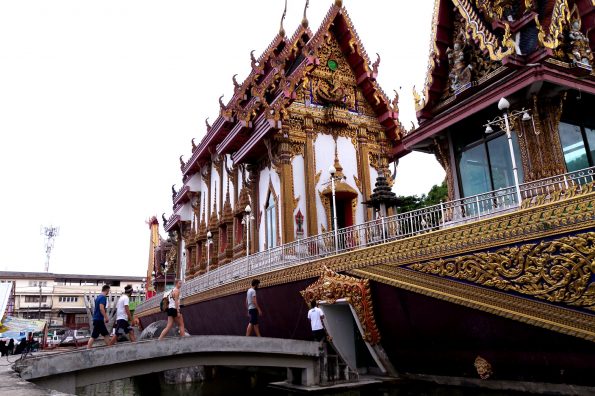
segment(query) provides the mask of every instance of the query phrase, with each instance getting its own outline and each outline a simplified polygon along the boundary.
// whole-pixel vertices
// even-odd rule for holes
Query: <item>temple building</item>
[[[406,131],[399,122],[398,97],[390,100],[376,82],[380,59],[370,61],[341,1],[335,1],[316,33],[310,30],[306,16],[290,38],[282,27],[262,55],[251,57],[251,72],[244,82],[235,81],[233,98],[220,102],[220,114],[212,124],[206,123],[206,135],[180,162],[182,187],[172,188],[173,214],[163,221],[168,240],[159,238],[157,218],[152,218],[147,287],[161,292],[178,276],[189,280],[182,285],[185,324],[190,334],[245,335],[245,295],[252,278],[260,279],[259,301],[264,301],[266,315],[259,320],[264,336],[310,340],[312,331],[305,313],[313,300],[323,309],[329,340],[347,371],[344,381],[366,372],[403,373],[418,379],[454,377],[492,378],[507,390],[520,390],[507,381],[539,381],[551,392],[570,392],[571,385],[595,386],[595,186],[595,79],[593,53],[595,41],[595,0],[435,0],[426,84],[414,93],[419,127]],[[413,150],[433,154],[446,172],[448,201],[406,211],[392,189],[397,161]],[[143,327],[166,317],[159,309],[160,294],[140,305],[136,311]]]
[[[391,150],[395,150],[403,131],[398,119],[397,99],[391,101],[376,82],[380,57],[372,63],[361,42],[346,11],[336,1],[315,33],[310,30],[305,9],[303,22],[291,36],[286,36],[282,19],[280,30],[260,57],[251,54],[251,72],[242,83],[233,78],[234,96],[226,102],[220,97],[220,113],[213,123],[206,122],[206,136],[197,144],[193,142],[188,161],[179,158],[183,184],[177,191],[172,186],[173,214],[165,223],[165,229],[179,245],[177,253],[184,264],[184,278],[190,279],[247,254],[264,250],[333,229],[332,212],[332,190],[328,168],[335,166],[337,227],[341,228],[361,223],[373,218],[374,212],[362,204],[369,199],[379,172],[390,178],[389,166]]]
[[[535,0],[523,1],[441,0],[435,2],[431,46],[426,80],[421,93],[414,91],[419,128],[407,134],[392,155],[400,157],[413,150],[434,153],[446,172],[450,199],[467,197],[515,185],[514,167],[518,170],[518,183],[529,182],[589,167],[595,166],[595,117],[592,110],[595,106],[595,79],[592,48],[595,41],[595,3],[591,0]],[[496,105],[504,96],[510,106],[503,111],[516,113],[518,117],[509,117],[510,138],[513,150],[509,150],[505,122],[488,123],[490,119],[503,115]]]

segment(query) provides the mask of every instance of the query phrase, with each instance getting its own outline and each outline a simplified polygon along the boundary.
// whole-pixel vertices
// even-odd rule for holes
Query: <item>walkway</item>
[[[179,368],[205,365],[250,366],[281,367],[301,370],[303,385],[315,385],[319,380],[318,370],[321,353],[316,342],[272,338],[235,336],[191,336],[180,338],[168,338],[162,341],[151,340],[134,343],[121,343],[114,346],[37,356],[28,359],[17,367],[22,378],[36,383],[41,386],[73,394],[77,387]]]

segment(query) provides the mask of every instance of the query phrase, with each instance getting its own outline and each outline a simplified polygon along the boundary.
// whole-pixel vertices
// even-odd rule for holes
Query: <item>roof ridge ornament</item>
[[[307,10],[309,6],[309,0],[306,0],[306,1],[303,14],[303,18],[301,24],[305,29],[308,28],[309,24],[307,17]]]
[[[286,16],[287,8],[287,0],[285,0],[285,5],[283,13],[281,18],[279,32],[279,36],[284,37],[286,34],[283,24],[284,20]]]
[[[342,2],[343,4],[342,0],[335,0],[334,4],[335,6],[341,8],[342,6]]]
[[[211,129],[213,127],[210,125],[208,119],[209,121],[209,117],[208,116],[205,120],[205,123],[207,130],[208,133]]]
[[[221,95],[219,98],[219,103],[221,110],[225,110],[225,106],[226,107],[222,100],[224,96],[225,95]]]
[[[235,74],[232,76],[232,80],[234,85],[234,89],[237,90],[240,86],[241,85],[237,82],[236,78],[237,74]]]

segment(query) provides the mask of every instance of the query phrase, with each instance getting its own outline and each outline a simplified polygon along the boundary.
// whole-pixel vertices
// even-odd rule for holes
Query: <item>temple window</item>
[[[568,122],[560,122],[559,127],[559,134],[566,165],[568,173],[574,171],[589,167],[594,166],[595,150],[595,128],[590,128],[583,125],[579,125]]]
[[[219,252],[221,253],[225,252],[225,250],[227,246],[228,238],[227,229],[227,225],[225,224],[220,227],[219,238]]]
[[[242,217],[237,215],[234,219],[235,225],[235,245],[237,245],[242,244],[243,240],[243,234],[244,226],[242,223]]]
[[[514,180],[512,162],[509,151],[507,138],[505,133],[486,135],[480,130],[475,132],[461,131],[453,134],[453,138],[456,155],[456,161],[462,195],[466,197],[515,185]],[[519,180],[522,184],[524,178],[517,135],[515,131],[511,133],[517,165]]]
[[[277,236],[277,222],[276,203],[273,195],[270,191],[269,193],[265,210],[266,244],[266,248],[272,248],[276,246]]]

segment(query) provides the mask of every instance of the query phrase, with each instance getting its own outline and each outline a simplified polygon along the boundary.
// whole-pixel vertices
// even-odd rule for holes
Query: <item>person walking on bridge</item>
[[[162,340],[169,332],[173,326],[175,321],[179,327],[179,331],[180,337],[185,336],[185,330],[183,318],[182,314],[180,311],[180,289],[182,284],[182,280],[175,280],[175,287],[170,293],[168,297],[167,324],[165,328],[162,332],[158,339],[158,340]]]
[[[119,299],[117,305],[116,324],[115,331],[110,341],[110,346],[116,343],[119,337],[127,334],[131,342],[136,342],[136,340],[134,331],[129,323],[132,322],[132,316],[129,307],[129,299],[133,291],[133,287],[129,284],[124,289],[124,294]]]
[[[252,287],[248,289],[247,293],[246,302],[246,307],[248,311],[249,321],[246,332],[246,336],[251,336],[253,330],[257,337],[261,336],[259,328],[258,321],[259,316],[262,316],[262,311],[259,305],[256,295],[256,290],[259,286],[260,282],[258,279],[253,279],[251,283]]]
[[[95,340],[101,335],[104,337],[105,343],[108,346],[110,341],[109,337],[109,333],[106,327],[106,323],[109,323],[109,319],[106,308],[107,306],[107,296],[110,290],[110,286],[105,284],[102,288],[101,294],[97,297],[95,301],[95,305],[93,315],[93,329],[91,337],[88,342],[87,349],[91,349]]]

